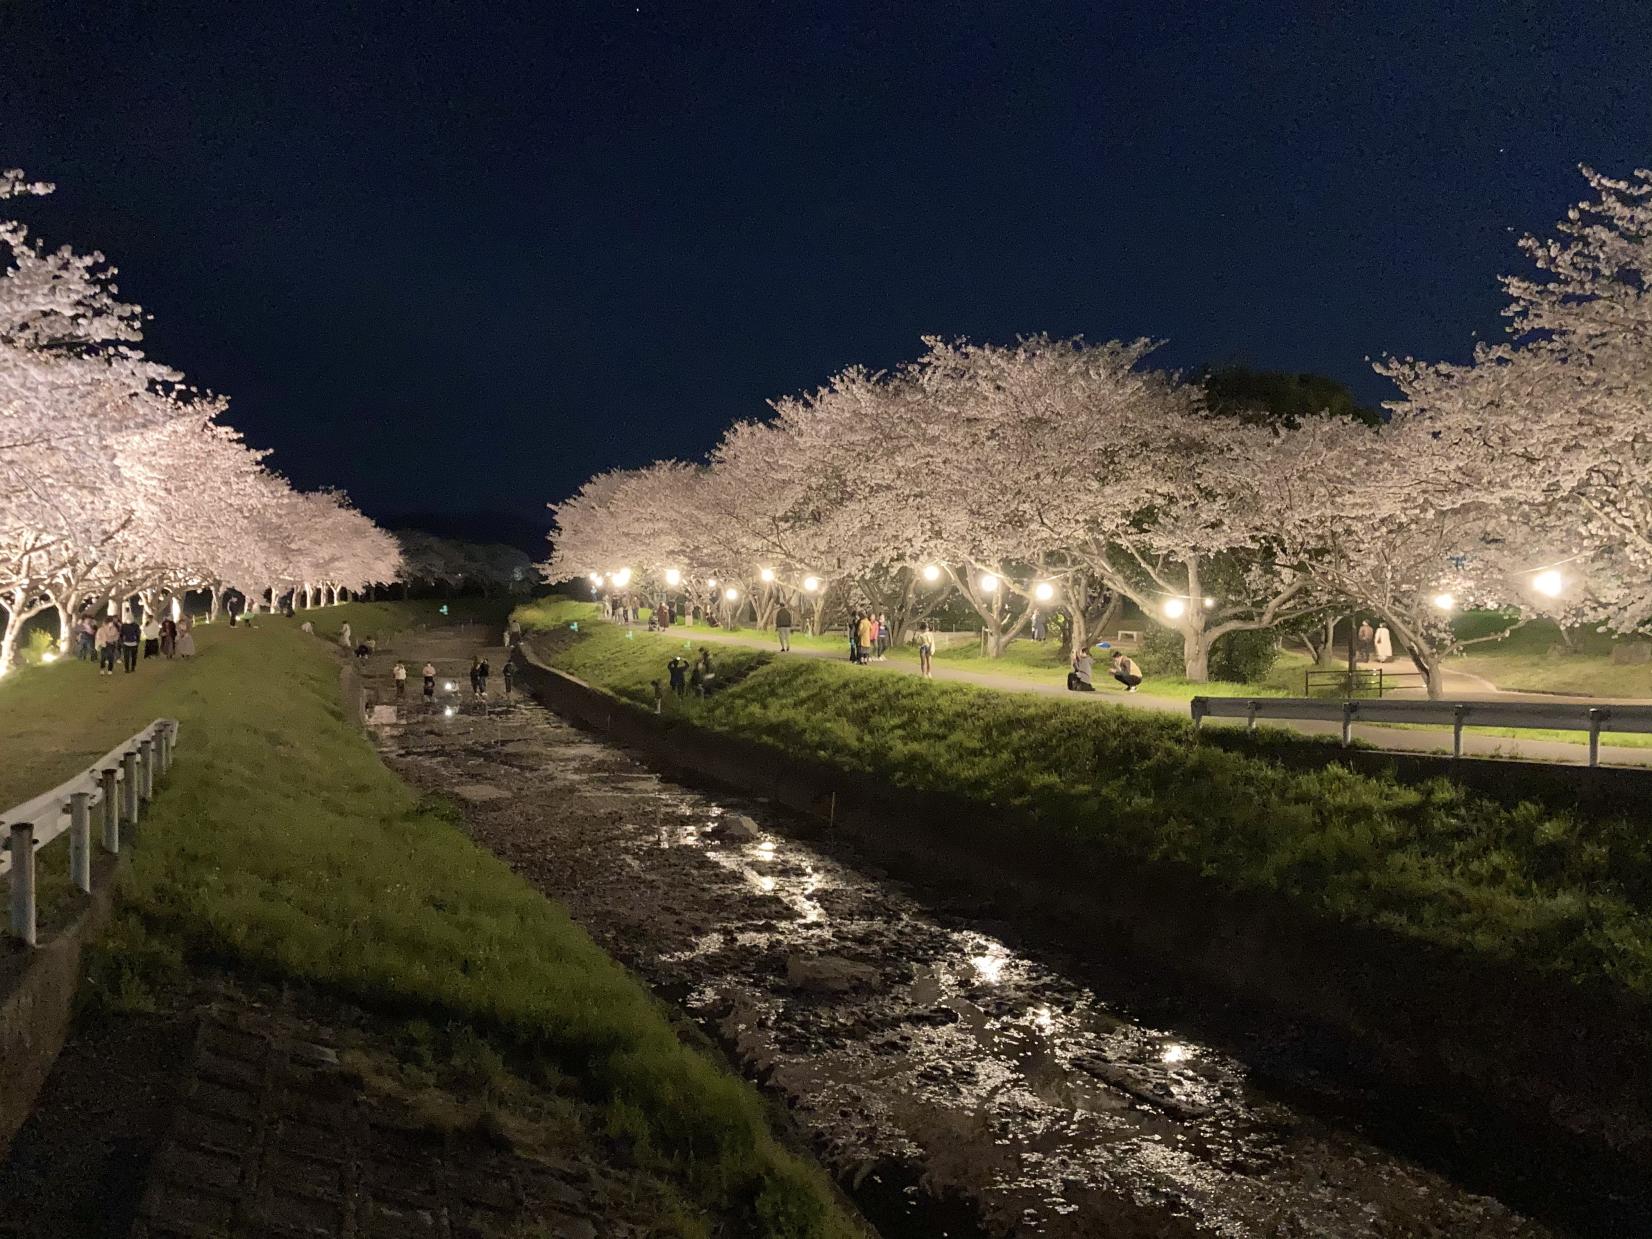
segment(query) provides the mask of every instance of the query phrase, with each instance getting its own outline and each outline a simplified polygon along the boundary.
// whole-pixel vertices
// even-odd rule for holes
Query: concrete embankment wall
[[[127,854],[124,850],[118,857],[105,854],[94,859],[90,896],[64,895],[81,903],[72,920],[63,929],[43,935],[39,946],[31,950],[9,939],[1,949],[5,956],[0,962],[0,1157],[4,1157],[19,1129],[29,1116],[68,1033],[85,948],[106,926],[113,906],[116,875]]]
[[[1163,969],[1172,983],[1216,992],[1264,1018],[1308,1026],[1429,1110],[1460,1116],[1477,1139],[1529,1159],[1535,1174],[1562,1183],[1643,1181],[1652,1168],[1652,1011],[1612,996],[1377,930],[1312,916],[1274,896],[1230,893],[1181,865],[1147,864],[1111,854],[1091,840],[1080,844],[1009,809],[897,786],[653,714],[524,657],[518,660],[527,685],[553,710],[629,746],[658,769],[765,797],[826,822],[900,877],[947,876],[988,893],[995,904],[1017,903],[1075,953],[1124,950]]]

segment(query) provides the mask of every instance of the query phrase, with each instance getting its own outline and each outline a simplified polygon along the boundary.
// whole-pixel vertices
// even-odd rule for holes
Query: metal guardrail
[[[1190,705],[1196,729],[1207,718],[1246,718],[1247,730],[1254,731],[1258,719],[1340,721],[1342,744],[1350,744],[1353,723],[1406,723],[1450,727],[1453,734],[1453,756],[1462,757],[1462,739],[1465,726],[1578,731],[1588,733],[1588,765],[1599,765],[1599,739],[1603,732],[1652,734],[1652,706],[1532,702],[1393,700],[1334,700],[1307,698],[1230,698],[1194,697]]]
[[[1310,669],[1304,670],[1304,696],[1314,697],[1316,687],[1336,690],[1336,695],[1350,697],[1371,693],[1380,698],[1390,691],[1426,687],[1426,681],[1420,672],[1388,671],[1380,667],[1373,669],[1338,670]]]
[[[159,719],[106,753],[83,772],[35,798],[0,812],[0,826],[7,831],[6,852],[0,859],[0,874],[10,874],[10,933],[31,947],[37,943],[35,852],[66,832],[70,834],[70,879],[83,894],[91,891],[91,827],[94,809],[98,811],[102,849],[114,854],[119,852],[121,825],[137,823],[143,807],[153,798],[157,778],[169,771],[180,725],[173,719]]]

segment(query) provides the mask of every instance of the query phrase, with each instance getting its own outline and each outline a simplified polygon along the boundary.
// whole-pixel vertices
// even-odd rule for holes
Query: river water
[[[617,747],[524,700],[498,701],[484,704],[445,691],[435,710],[412,709],[376,729],[384,755],[413,782],[465,801],[472,835],[572,913],[600,944],[719,1038],[749,1077],[785,1100],[801,1130],[886,1236],[1296,1236],[1335,1239],[1417,1236],[1537,1237],[1557,1233],[1376,1144],[1353,1119],[1291,1102],[1300,1089],[1270,1086],[1290,1049],[1229,1039],[1239,1050],[1202,1040],[1188,1029],[1209,1026],[1205,1011],[1143,1011],[1137,977],[1109,985],[1104,943],[1082,969],[1012,945],[1014,934],[975,899],[940,903],[889,878],[818,827],[761,802],[708,793],[661,778]],[[438,632],[404,656],[458,670],[472,648]]]

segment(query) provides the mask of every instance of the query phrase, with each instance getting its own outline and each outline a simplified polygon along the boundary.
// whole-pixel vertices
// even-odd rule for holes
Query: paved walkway
[[[1007,691],[1051,696],[1189,717],[1191,708],[1185,699],[1157,697],[1146,691],[1131,694],[1103,689],[1094,694],[1070,694],[1060,682],[1045,683],[1018,676],[953,668],[937,659],[933,678]],[[1586,744],[1485,735],[1470,731],[1464,734],[1465,755],[1579,764],[1587,762]],[[1356,723],[1353,737],[1381,749],[1408,752],[1450,752],[1452,737],[1451,729],[1407,728]],[[696,644],[714,644],[776,650],[774,638],[761,635],[687,627],[671,630]],[[1529,700],[1549,703],[1592,700],[1533,694],[1503,693],[1475,677],[1461,676],[1474,684],[1474,691],[1450,694],[1459,700]],[[1599,759],[1603,765],[1652,767],[1652,748],[1617,747],[1602,743]],[[1340,735],[1340,723],[1311,720],[1271,720],[1268,725],[1314,735]],[[901,659],[867,665],[863,670],[870,673],[917,675],[918,665]],[[796,648],[784,656],[847,661],[842,653],[812,648]],[[1206,719],[1205,726],[1244,726],[1243,721]]]

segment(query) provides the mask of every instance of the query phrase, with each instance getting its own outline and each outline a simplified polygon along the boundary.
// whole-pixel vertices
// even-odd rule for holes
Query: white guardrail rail
[[[1207,718],[1235,718],[1247,720],[1247,730],[1254,731],[1258,720],[1314,720],[1340,723],[1342,744],[1349,744],[1354,723],[1432,725],[1453,731],[1453,756],[1462,756],[1464,727],[1486,727],[1575,731],[1588,733],[1588,765],[1598,766],[1601,733],[1652,733],[1652,706],[1572,703],[1471,701],[1463,702],[1389,699],[1243,698],[1194,697],[1191,702],[1192,718],[1196,728]]]
[[[33,948],[37,941],[35,853],[66,832],[70,834],[70,875],[80,892],[91,893],[91,829],[94,812],[99,820],[103,850],[119,853],[121,825],[136,823],[144,806],[153,798],[157,778],[170,768],[179,730],[177,720],[159,719],[106,753],[83,772],[25,803],[0,811],[0,824],[7,832],[6,851],[0,858],[0,874],[10,875],[10,933]]]

